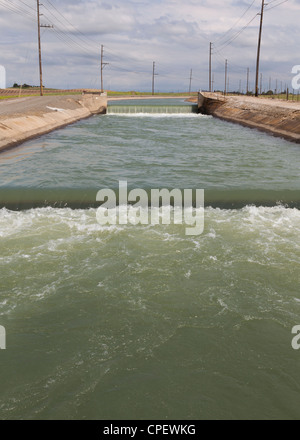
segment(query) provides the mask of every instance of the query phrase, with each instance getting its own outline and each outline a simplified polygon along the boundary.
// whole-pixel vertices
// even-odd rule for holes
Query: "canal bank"
[[[300,143],[300,102],[291,102],[269,99],[241,96],[233,96],[225,97],[220,94],[214,93],[200,92],[198,98],[198,108],[201,113],[211,115],[220,119],[263,131],[273,135],[278,136],[293,142]]]
[[[102,114],[106,113],[107,107],[107,95],[98,92],[88,91],[81,95],[57,96],[30,97],[13,100],[6,100],[0,103],[0,151],[6,150],[32,138],[45,134],[91,116],[94,114]]]

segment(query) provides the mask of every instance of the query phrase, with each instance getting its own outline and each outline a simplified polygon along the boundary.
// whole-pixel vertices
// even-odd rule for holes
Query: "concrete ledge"
[[[200,113],[208,114],[226,121],[257,129],[293,142],[300,143],[300,103],[294,102],[285,102],[277,100],[248,97],[225,97],[212,93],[199,93],[198,105]]]
[[[0,103],[0,151],[5,150],[38,136],[48,133],[56,129],[58,129],[95,114],[104,114],[107,110],[107,98],[106,94],[85,92],[80,96],[63,96],[41,97],[32,97]]]

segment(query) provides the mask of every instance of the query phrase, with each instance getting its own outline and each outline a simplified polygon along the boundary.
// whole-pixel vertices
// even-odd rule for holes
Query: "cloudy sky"
[[[254,77],[259,24],[261,0],[75,0],[43,0],[41,23],[53,25],[53,29],[42,28],[42,45],[44,80],[44,86],[59,88],[100,88],[100,47],[104,45],[105,62],[109,63],[104,70],[104,88],[112,90],[128,90],[151,91],[153,60],[156,64],[155,90],[160,92],[175,91],[188,91],[190,73],[193,69],[192,90],[208,89],[208,63],[209,43],[213,42],[213,58],[214,89],[224,89],[224,59],[228,59],[230,90],[246,89],[247,67],[250,71],[250,88],[254,89]],[[37,85],[39,80],[38,65],[36,13],[37,0],[0,0],[0,65],[6,66],[8,87],[15,82]],[[268,90],[270,78],[272,87],[290,86],[292,78],[292,66],[300,64],[299,44],[300,38],[300,0],[270,0],[265,9],[261,59],[261,71],[263,75],[263,88]]]

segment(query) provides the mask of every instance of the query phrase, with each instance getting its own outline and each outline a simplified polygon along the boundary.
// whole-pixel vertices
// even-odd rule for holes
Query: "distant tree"
[[[32,86],[25,83],[23,85],[17,84],[19,83],[14,83],[13,86],[13,88],[19,88],[21,87],[25,89],[30,88],[39,87],[37,86]]]
[[[274,94],[272,90],[270,90],[266,92],[261,93],[264,95],[273,95]]]

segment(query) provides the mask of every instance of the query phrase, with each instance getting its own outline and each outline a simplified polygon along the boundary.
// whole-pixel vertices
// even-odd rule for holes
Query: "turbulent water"
[[[300,365],[300,352],[291,349],[292,327],[300,324],[299,265],[300,261],[299,146],[252,130],[191,113],[175,114],[116,114],[94,117],[30,142],[0,156],[1,185],[0,190],[0,265],[1,271],[0,324],[6,328],[7,350],[0,350],[0,419],[167,419],[300,418],[298,377]],[[117,189],[119,180],[127,180],[130,188],[205,188],[205,226],[203,235],[187,237],[184,225],[130,225],[100,226],[96,221],[95,193],[102,188]]]

